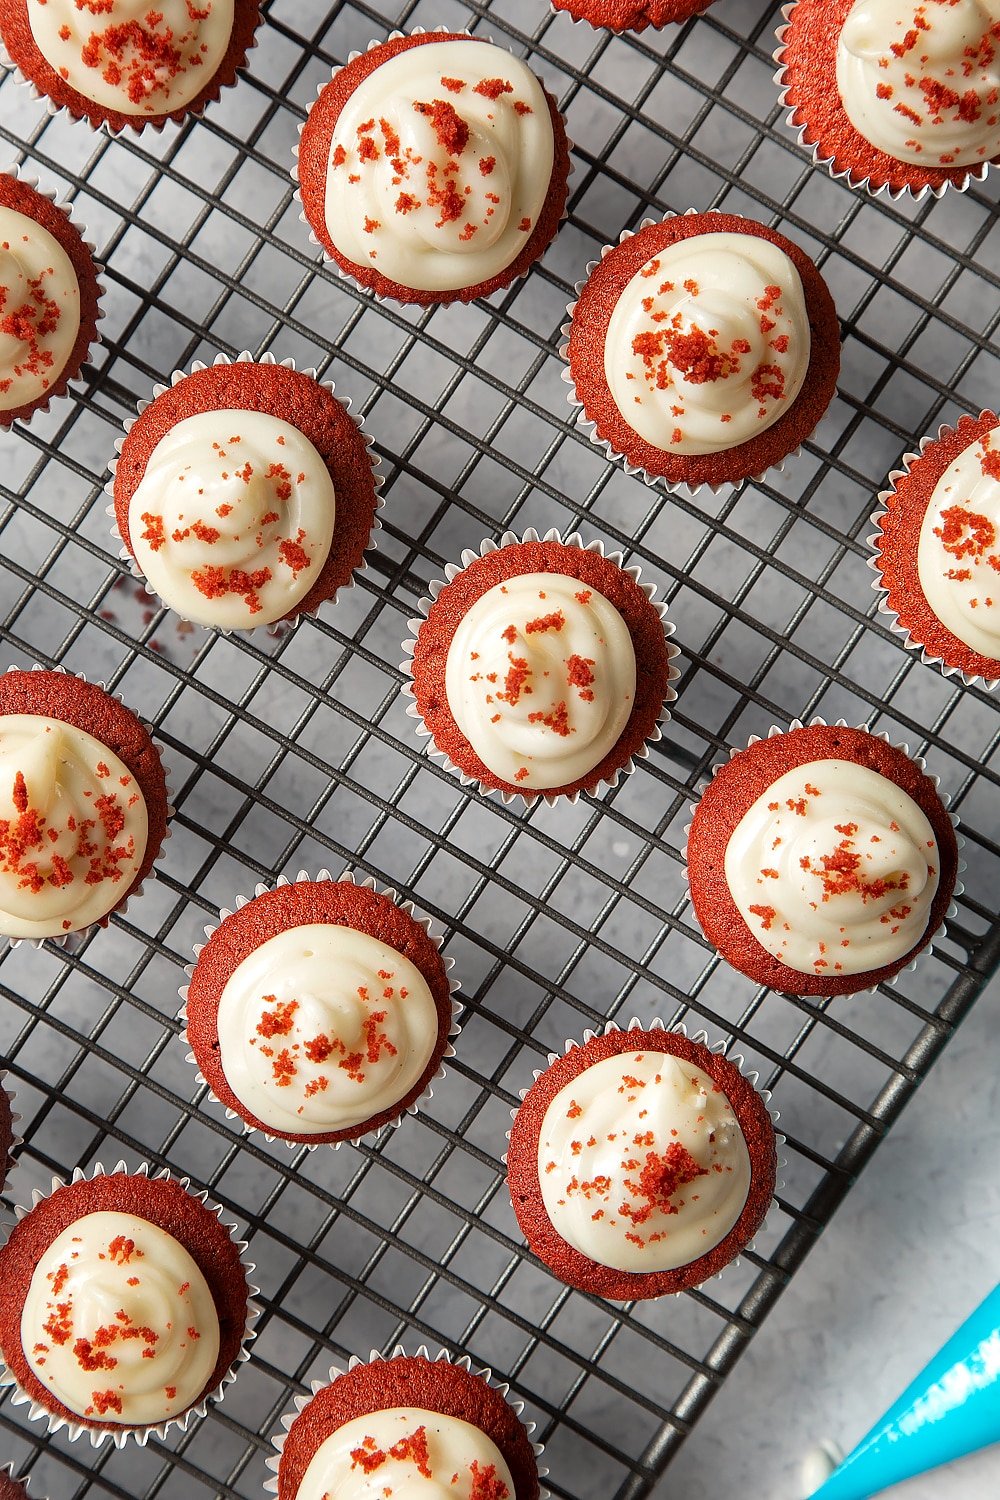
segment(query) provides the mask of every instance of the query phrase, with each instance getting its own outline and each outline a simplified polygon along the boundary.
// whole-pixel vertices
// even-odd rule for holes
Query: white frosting
[[[129,504],[129,533],[137,563],[160,597],[183,617],[204,625],[236,630],[271,623],[293,610],[315,584],[329,553],[335,524],[335,489],[326,463],[310,440],[295,426],[263,412],[216,409],[178,421],[156,445]]]
[[[234,23],[234,0],[155,0],[100,0],[27,0],[28,18],[36,44],[46,60],[75,91],[108,110],[137,117],[166,115],[185,106],[205,88],[219,67],[229,47]]]
[[[797,972],[834,976],[867,972],[895,962],[911,950],[925,933],[939,878],[939,855],[932,827],[920,807],[894,781],[852,761],[832,758],[809,762],[778,777],[746,812],[730,836],[725,855],[725,877],[735,904],[758,942],[772,955]]]
[[[58,380],[70,357],[80,329],[80,290],[76,272],[66,252],[49,231],[30,217],[0,205],[0,410],[10,411],[39,399]]]
[[[1000,154],[1000,4],[991,0],[856,0],[844,23],[837,45],[837,83],[843,106],[854,128],[878,149],[901,161],[937,168],[976,164]]]
[[[628,1272],[665,1271],[688,1265],[718,1245],[738,1221],[750,1192],[751,1168],[746,1142],[726,1094],[697,1066],[655,1049],[615,1054],[588,1067],[557,1093],[546,1110],[539,1135],[538,1168],[544,1206],[552,1224],[565,1241],[596,1263]]]
[[[316,1449],[296,1493],[296,1500],[381,1500],[390,1494],[393,1500],[472,1500],[478,1476],[487,1475],[489,1500],[515,1500],[515,1484],[503,1457],[491,1439],[477,1427],[458,1418],[418,1408],[391,1408],[355,1418],[337,1429]]]
[[[218,1013],[220,1058],[226,1079],[239,1100],[267,1127],[286,1134],[319,1134],[353,1127],[397,1105],[419,1081],[434,1051],[439,1031],[434,997],[419,970],[394,948],[352,927],[313,923],[287,929],[258,946],[236,967],[224,986]]]
[[[487,590],[463,617],[448,649],[445,692],[456,723],[486,766],[499,778],[529,790],[566,786],[586,776],[614,748],[631,714],[635,698],[636,666],[632,638],[619,612],[604,596],[572,577],[556,573],[532,573],[515,576]]]
[[[919,583],[929,606],[952,634],[980,655],[1000,661],[1000,448],[994,447],[999,435],[995,430],[962,451],[938,480],[925,512],[918,541],[917,559]]]
[[[187,1250],[165,1230],[129,1213],[99,1211],[84,1216],[69,1225],[42,1254],[32,1274],[21,1317],[21,1344],[34,1374],[61,1404],[79,1416],[113,1425],[156,1425],[196,1404],[214,1372],[220,1349],[219,1317],[206,1279]]]
[[[524,62],[490,43],[462,39],[409,47],[378,66],[350,95],[338,117],[332,138],[325,199],[325,217],[331,240],[344,256],[414,290],[443,291],[473,286],[500,273],[518,257],[538,221],[549,188],[554,152],[551,118],[542,86]]]
[[[719,232],[678,241],[648,260],[623,289],[614,307],[605,340],[605,373],[614,401],[630,427],[659,450],[682,454],[703,454],[736,447],[771,426],[788,409],[800,391],[809,364],[811,338],[801,279],[792,261],[778,246],[753,234]]]
[[[55,936],[86,927],[111,911],[130,887],[143,863],[148,835],[147,810],[140,788],[125,764],[105,745],[82,729],[43,715],[0,715],[0,935],[24,938]]]

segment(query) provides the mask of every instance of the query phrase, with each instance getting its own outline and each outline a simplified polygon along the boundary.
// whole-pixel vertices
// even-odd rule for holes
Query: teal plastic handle
[[[889,1487],[1000,1441],[1000,1286],[989,1295],[823,1485],[814,1494],[814,1500],[866,1500]]]

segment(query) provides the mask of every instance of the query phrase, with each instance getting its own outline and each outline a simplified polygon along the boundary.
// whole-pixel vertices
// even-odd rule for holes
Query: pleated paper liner
[[[41,1203],[65,1186],[119,1176],[174,1182],[222,1223],[234,1245],[246,1280],[247,1301],[244,1328],[237,1356],[219,1383],[185,1411],[160,1423],[142,1427],[91,1427],[66,1415],[50,1410],[21,1388],[8,1365],[0,1355],[0,1387],[11,1387],[10,1402],[14,1406],[27,1405],[29,1419],[44,1421],[50,1434],[63,1432],[72,1442],[86,1436],[95,1449],[108,1440],[120,1449],[130,1442],[144,1447],[152,1437],[163,1441],[172,1430],[185,1431],[197,1420],[204,1417],[209,1405],[221,1403],[229,1385],[236,1379],[240,1366],[250,1358],[250,1345],[256,1335],[255,1327],[262,1310],[255,1300],[259,1290],[250,1280],[255,1267],[247,1258],[248,1243],[236,1238],[236,1226],[223,1223],[221,1207],[210,1200],[207,1192],[192,1191],[189,1178],[178,1178],[166,1169],[156,1170],[146,1162],[130,1173],[124,1162],[120,1162],[109,1172],[98,1162],[88,1172],[76,1167],[68,1184],[63,1178],[53,1177],[49,1191],[33,1190],[30,1204],[15,1206],[16,1221],[21,1222]]]
[[[893,741],[887,732],[874,732],[863,725],[850,725],[842,718],[831,724],[821,716],[815,716],[806,723],[793,718],[786,731],[773,724],[764,735],[750,735],[746,747],[729,750],[728,762],[721,762],[712,767],[709,780],[713,779],[723,766],[763,739],[772,739],[803,728],[852,728],[869,735],[903,754],[930,779],[950,822],[956,831],[957,857],[955,879],[950,901],[940,924],[931,938],[910,961],[882,984],[895,985],[902,975],[913,971],[922,960],[930,956],[935,946],[946,937],[947,922],[958,916],[957,898],[963,893],[964,887],[960,877],[967,866],[961,856],[964,840],[959,830],[959,818],[950,808],[951,795],[940,789],[940,778],[928,772],[923,758],[911,755],[908,745]],[[845,998],[868,994],[877,995],[877,986],[860,984],[857,989],[842,991]],[[685,877],[690,880],[687,863],[691,821],[685,826],[682,856],[685,861]],[[812,1001],[823,1000],[823,995],[788,990]],[[692,818],[701,798],[690,806]],[[825,998],[835,1002],[839,993]],[[724,952],[719,955],[727,962]]]
[[[80,929],[45,937],[11,937],[1,940],[13,948],[24,942],[34,948],[40,948],[46,943],[70,947],[70,951],[76,951],[97,927],[106,927],[112,915],[124,916],[130,904],[140,898],[147,883],[157,879],[156,865],[164,859],[165,847],[171,836],[171,820],[174,814],[173,793],[170,770],[166,762],[164,746],[156,737],[152,726],[128,708],[121,695],[109,693],[104,683],[91,683],[83,673],[71,673],[62,665],[47,669],[36,662],[29,670],[38,672],[53,671],[61,675],[76,677],[81,682],[98,687],[129,711],[150,737],[163,771],[166,825],[160,847],[152,866],[137,886],[131,890],[123,903],[114,906],[101,918]],[[28,670],[12,666],[7,668],[7,673]]]
[[[441,1061],[419,1096],[394,1118],[374,1131],[362,1129],[347,1138],[350,1144],[376,1140],[385,1133],[399,1127],[407,1116],[416,1116],[433,1096],[434,1088],[446,1075],[445,1061],[456,1055],[455,1042],[461,1031],[459,1019],[461,1005],[458,996],[462,984],[450,975],[456,960],[441,953],[444,938],[429,918],[419,913],[413,903],[400,899],[395,889],[381,889],[371,877],[358,881],[350,874],[335,878],[328,870],[321,870],[315,878],[305,871],[298,872],[293,881],[282,875],[273,887],[261,882],[256,886],[252,897],[237,895],[232,908],[220,908],[219,923],[204,927],[206,941],[214,934],[221,923],[248,905],[253,899],[294,883],[320,881],[345,884],[372,891],[390,901],[424,929],[440,956],[451,994],[451,1018],[447,1040]],[[207,1089],[207,1098],[224,1109],[227,1119],[238,1120],[245,1135],[262,1134],[269,1143],[279,1139],[293,1151],[305,1147],[311,1152],[323,1146],[336,1150],[343,1142],[310,1141],[269,1132],[249,1123],[242,1115],[218,1098],[198,1066],[198,1061],[193,1051],[188,1051],[186,1060],[197,1069],[196,1082]],[[188,986],[184,985],[179,992],[183,1004],[178,1017],[182,1024],[181,1041],[190,1046],[187,1029]],[[196,965],[185,965],[185,974],[191,979]],[[199,943],[194,950],[196,960],[205,946]]]
[[[375,506],[370,534],[363,554],[347,580],[336,587],[330,596],[308,610],[297,610],[270,623],[237,630],[190,621],[196,628],[223,635],[251,636],[258,630],[273,636],[282,636],[291,631],[302,618],[315,618],[324,604],[334,605],[341,592],[354,587],[357,577],[367,570],[371,556],[377,548],[381,522],[378,515],[385,503],[381,493],[384,482],[380,458],[374,451],[374,438],[366,429],[364,418],[352,410],[352,401],[337,395],[334,381],[319,379],[316,369],[308,368],[298,373],[315,381],[335,399],[357,428],[366,450],[375,492]],[[154,385],[151,397],[137,402],[137,416],[125,419],[123,435],[115,441],[116,457],[109,462],[110,477],[104,487],[110,501],[105,510],[111,521],[111,535],[119,550],[117,555],[128,567],[131,575],[142,585],[155,608],[169,609],[181,619],[185,618],[163,601],[146,578],[132,552],[125,546],[117,523],[114,496],[115,478],[122,449],[139,415],[168,390],[182,384],[189,377],[210,367],[201,361],[194,361],[189,371],[175,370],[167,383]],[[270,351],[256,357],[248,351],[242,351],[234,360],[221,352],[215,356],[211,367],[259,365],[297,371],[296,361],[291,356],[280,360]],[[292,418],[281,418],[294,426]]]
[[[644,1300],[657,1300],[665,1296],[681,1296],[684,1292],[720,1279],[738,1268],[744,1255],[754,1251],[766,1232],[770,1215],[784,1186],[780,1174],[787,1162],[779,1155],[786,1138],[776,1129],[781,1114],[771,1106],[772,1091],[759,1088],[759,1072],[748,1069],[743,1054],[729,1055],[725,1041],[711,1042],[707,1031],[699,1030],[691,1034],[684,1024],[669,1026],[658,1016],[647,1023],[633,1016],[625,1025],[613,1020],[607,1022],[601,1030],[585,1029],[581,1040],[570,1038],[565,1040],[562,1053],[550,1052],[547,1056],[547,1067],[598,1038],[614,1034],[636,1032],[660,1032],[682,1036],[692,1043],[726,1059],[754,1090],[764,1106],[774,1129],[775,1181],[766,1209],[752,1235],[722,1268],[701,1280],[674,1292],[663,1292]],[[532,1085],[547,1072],[546,1068],[532,1069]],[[627,1297],[605,1297],[606,1301],[623,1302],[635,1300],[634,1294]],[[522,1105],[531,1090],[530,1086],[519,1090],[519,1098]],[[559,1273],[542,1260],[542,1264],[559,1280]],[[512,1120],[517,1120],[520,1105],[510,1110]],[[509,1159],[505,1153],[502,1160],[505,1167]],[[506,1137],[509,1143],[512,1134],[509,1130]]]
[[[625,566],[623,553],[607,552],[599,539],[585,544],[579,532],[564,537],[556,528],[541,535],[532,527],[520,535],[507,531],[498,542],[485,539],[478,550],[464,549],[460,564],[446,564],[444,579],[431,582],[428,594],[418,601],[419,616],[407,621],[412,636],[402,643],[406,656],[400,667],[407,677],[403,692],[410,700],[405,713],[415,721],[418,735],[429,740],[428,753],[466,787],[473,787],[484,794],[496,794],[507,805],[520,801],[529,806],[542,798],[550,806],[562,801],[574,803],[579,799],[580,789],[568,794],[529,790],[514,792],[487,786],[458,767],[447,753],[436,744],[419,711],[414,692],[414,652],[421,629],[442,590],[476,560],[507,547],[537,543],[555,543],[593,553],[616,566],[635,581],[660,619],[665,637],[668,666],[668,683],[659,717],[643,744],[611,775],[586,788],[588,795],[601,796],[634,771],[638,762],[648,758],[649,747],[663,739],[663,727],[670,719],[669,704],[677,699],[673,684],[681,674],[674,661],[680,650],[671,640],[676,628],[667,618],[667,604],[655,599],[655,586],[640,582],[641,570],[638,566]]]

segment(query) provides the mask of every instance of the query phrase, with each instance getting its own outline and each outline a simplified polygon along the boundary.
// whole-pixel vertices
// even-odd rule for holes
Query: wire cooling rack
[[[900,454],[942,419],[987,403],[996,391],[1000,253],[992,183],[938,202],[873,204],[812,169],[782,123],[771,75],[776,5],[724,0],[686,27],[620,40],[551,16],[540,0],[405,5],[394,13],[320,0],[265,0],[266,21],[247,76],[200,122],[134,143],[53,118],[10,77],[0,86],[0,133],[12,156],[73,201],[108,265],[104,342],[80,396],[0,442],[0,604],[5,664],[58,663],[104,681],[155,724],[171,764],[178,808],[162,877],[114,924],[76,949],[9,950],[0,961],[0,1040],[28,1137],[11,1191],[17,1201],[73,1166],[150,1159],[207,1186],[249,1238],[265,1305],[253,1359],[219,1407],[187,1434],[118,1453],[48,1439],[4,1398],[0,1449],[50,1498],[259,1496],[270,1434],[293,1397],[337,1359],[395,1343],[445,1345],[503,1373],[540,1425],[557,1497],[639,1500],[655,1483],[983,984],[1000,954],[998,724],[994,700],[921,666],[876,619],[864,544],[874,493]],[[763,484],[691,503],[628,480],[573,429],[556,351],[565,305],[589,259],[648,214],[696,206],[747,213],[780,227],[819,260],[846,324],[841,392],[802,456]],[[287,179],[297,126],[329,67],[388,28],[445,24],[487,33],[530,57],[566,110],[576,145],[570,216],[541,268],[490,303],[421,313],[374,305],[317,265]],[[787,1130],[785,1187],[754,1252],[698,1293],[623,1310],[563,1288],[522,1249],[500,1166],[511,1106],[549,1050],[588,1027],[635,1014],[705,1027],[761,1071]],[[926,756],[964,819],[968,892],[944,942],[891,990],[823,1005],[756,989],[713,958],[690,915],[680,853],[690,800],[712,765],[754,732],[816,713],[866,723]],[[281,873],[326,866],[397,887],[443,926],[468,1009],[458,1054],[428,1109],[376,1144],[308,1153],[247,1141],[196,1086],[174,1020],[183,963],[218,907]],[[172,368],[243,347],[317,365],[366,416],[387,476],[380,546],[355,589],[281,641],[227,638],[180,626],[136,587],[110,542],[102,484],[122,419]],[[684,667],[671,730],[636,773],[603,800],[521,812],[469,794],[422,754],[400,696],[400,645],[416,600],[465,545],[527,526],[574,528],[624,550],[669,599]]]

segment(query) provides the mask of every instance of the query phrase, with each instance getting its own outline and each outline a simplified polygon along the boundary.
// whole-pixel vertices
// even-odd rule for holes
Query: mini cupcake
[[[69,1185],[56,1180],[48,1197],[37,1193],[31,1210],[18,1209],[18,1222],[0,1253],[0,1276],[6,1291],[0,1305],[1,1383],[15,1386],[14,1403],[31,1402],[30,1417],[47,1419],[50,1432],[65,1427],[74,1440],[86,1431],[95,1446],[109,1437],[120,1447],[131,1434],[141,1443],[175,1425],[185,1427],[193,1414],[203,1415],[208,1399],[217,1398],[247,1355],[245,1346],[257,1315],[238,1245],[213,1208],[165,1172],[151,1179],[146,1168],[129,1175],[122,1163],[108,1176],[99,1167],[90,1179],[77,1172]]]
[[[869,539],[877,554],[869,563],[878,576],[874,587],[885,594],[879,609],[890,615],[908,645],[922,649],[923,660],[940,664],[946,673],[960,672],[968,684],[979,678],[994,687],[1000,675],[1000,417],[987,410],[977,419],[962,417],[956,429],[943,426],[936,440],[924,439],[919,454],[907,454],[903,469],[890,475],[891,488],[879,496],[884,509],[872,515],[879,532]]]
[[[75,117],[116,132],[182,121],[188,114],[198,114],[236,79],[238,69],[244,65],[261,17],[255,0],[158,0],[155,9],[145,0],[8,0],[0,9],[0,40],[24,79],[54,108],[64,107]]]
[[[11,670],[0,676],[0,934],[14,941],[63,937],[96,924],[106,926],[110,913],[121,910],[150,874],[167,833],[168,791],[158,748],[140,720],[100,686],[61,671]]]
[[[635,1020],[626,1031],[613,1026],[598,1037],[588,1033],[582,1045],[568,1043],[564,1057],[552,1056],[515,1113],[508,1154],[508,1184],[515,1213],[531,1250],[566,1284],[616,1301],[651,1298],[693,1287],[715,1275],[740,1254],[760,1228],[775,1191],[776,1139],[766,1100],[732,1062],[697,1039],[656,1026],[644,1031]]]
[[[779,29],[778,74],[782,103],[790,105],[789,120],[813,155],[831,174],[867,191],[941,195],[950,184],[964,190],[971,180],[984,178],[989,163],[1000,158],[1000,56],[997,49],[997,7],[988,0],[951,0],[929,4],[914,0],[800,0],[783,8],[787,24]]]
[[[933,780],[907,752],[864,730],[816,722],[754,741],[716,770],[694,813],[686,851],[693,908],[706,937],[729,963],[756,982],[795,995],[832,995],[858,992],[893,978],[928,945],[948,914],[960,865],[955,827]]]
[[[70,381],[78,375],[98,337],[99,299],[102,291],[92,250],[67,212],[38,190],[32,180],[0,172],[0,430],[20,419],[26,420],[37,410],[47,410],[51,398],[65,394]]]
[[[381,480],[360,423],[328,384],[268,355],[257,363],[246,353],[233,363],[221,355],[210,368],[196,363],[190,374],[175,373],[170,387],[155,387],[153,401],[141,404],[139,418],[128,422],[110,487],[116,531],[136,575],[147,580],[147,588],[186,620],[227,631],[293,621],[316,610],[350,583],[376,528]]]
[[[442,958],[428,922],[415,919],[412,906],[347,879],[335,881],[325,874],[315,881],[303,875],[272,890],[259,886],[255,898],[221,914],[222,921],[199,951],[184,997],[188,1039],[194,1060],[215,1097],[249,1127],[286,1141],[314,1145],[354,1140],[400,1121],[430,1094],[432,1081],[443,1074],[442,1059],[455,1053],[450,1040],[458,1031],[448,973],[453,961]]]
[[[658,29],[672,23],[680,23],[707,10],[714,0],[551,0],[554,11],[566,11],[574,20],[587,22],[596,29],[607,29],[617,33],[628,31],[639,33],[650,27]]]
[[[626,231],[616,247],[606,249],[579,288],[561,354],[568,360],[569,402],[583,408],[578,421],[609,454],[650,483],[663,479],[668,487],[737,484],[780,465],[814,429],[833,397],[839,372],[840,336],[836,311],[826,284],[808,256],[779,233],[754,221],[716,212],[692,213],[644,223],[637,233]]]
[[[305,218],[322,250],[359,286],[396,301],[424,305],[482,298],[518,279],[541,256],[557,232],[567,197],[569,158],[564,122],[553,99],[523,61],[480,37],[444,31],[399,34],[352,57],[321,90],[302,130],[296,174]]]
[[[473,1372],[468,1358],[454,1364],[444,1352],[432,1361],[424,1348],[410,1358],[399,1348],[387,1360],[374,1353],[368,1363],[353,1359],[346,1373],[331,1369],[331,1384],[314,1383],[311,1399],[296,1398],[297,1415],[282,1418],[286,1431],[274,1440],[280,1456],[267,1461],[277,1476],[265,1486],[281,1500],[319,1500],[327,1494],[341,1500],[366,1500],[370,1496],[448,1495],[449,1500],[540,1500],[538,1449],[530,1440],[530,1430],[520,1419],[522,1405],[507,1400],[507,1386],[494,1384],[490,1370]]]
[[[531,530],[521,540],[507,532],[499,546],[484,542],[481,554],[465,551],[461,566],[448,565],[445,584],[435,584],[419,606],[425,618],[409,622],[417,637],[404,643],[412,658],[403,665],[412,676],[410,712],[433,741],[434,753],[466,784],[501,793],[505,800],[568,797],[616,784],[661,736],[659,722],[669,717],[664,705],[677,696],[670,683],[678,676],[664,605],[652,603],[653,587],[639,584],[640,569],[623,567],[621,554],[605,555],[599,542],[584,546],[578,534],[563,541],[554,530],[541,539]]]

